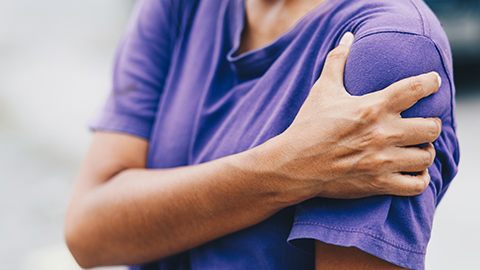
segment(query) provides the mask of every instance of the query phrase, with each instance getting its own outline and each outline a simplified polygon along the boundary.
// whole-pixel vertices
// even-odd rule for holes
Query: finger
[[[354,39],[354,35],[350,32],[346,32],[343,36],[338,46],[334,49],[328,54],[319,80],[326,82],[333,83],[343,88],[343,81],[345,64],[350,51],[350,49]]]
[[[436,154],[433,144],[429,143],[423,148],[417,147],[398,147],[394,149],[391,153],[393,161],[388,165],[389,169],[395,172],[404,173],[415,173],[420,172],[425,170],[433,164]]]
[[[395,132],[397,140],[396,145],[399,146],[411,146],[423,144],[433,142],[438,138],[441,133],[442,129],[442,121],[438,118],[400,118],[394,125]]]
[[[388,194],[396,195],[401,196],[413,196],[421,194],[428,186],[430,182],[430,176],[427,169],[416,175],[407,175],[399,173],[392,174],[389,180],[388,179],[389,190]]]
[[[431,72],[417,76],[404,79],[393,84],[381,91],[371,94],[371,96],[379,97],[379,96],[389,104],[389,108],[397,112],[401,112],[411,107],[419,100],[432,94],[437,92],[441,84],[440,76],[435,72]]]

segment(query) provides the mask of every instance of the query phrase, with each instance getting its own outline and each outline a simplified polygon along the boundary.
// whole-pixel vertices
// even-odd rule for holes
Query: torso
[[[204,0],[200,3],[185,35],[178,44],[178,54],[174,50],[152,134],[148,162],[148,168],[166,168],[198,164],[250,149],[281,133],[289,126],[321,71],[325,57],[345,31],[353,31],[358,39],[380,31],[414,31],[416,20],[407,20],[413,24],[397,30],[384,23],[383,18],[394,21],[391,10],[399,6],[405,9],[401,14],[415,14],[408,1],[339,1],[335,0],[289,1],[245,0],[222,1]],[[246,229],[212,241],[178,256],[174,256],[161,261],[157,269],[264,269],[314,269],[313,255],[288,244],[287,240],[290,236],[296,215],[294,208],[287,208],[261,223]],[[323,204],[326,213],[321,219],[336,218],[335,205],[330,202]],[[371,86],[363,78],[357,78],[354,73],[345,83],[356,82],[355,87]],[[331,226],[355,219],[343,219]],[[347,230],[358,231],[358,226],[352,226]],[[367,59],[370,64],[366,67],[374,66],[374,60]],[[377,10],[368,6],[376,4]],[[370,218],[360,220],[374,222]],[[393,237],[388,240],[398,241]]]

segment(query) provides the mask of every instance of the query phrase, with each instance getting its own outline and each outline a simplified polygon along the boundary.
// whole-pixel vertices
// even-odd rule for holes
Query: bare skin
[[[287,31],[302,17],[326,0],[309,0],[305,1],[273,0],[262,1],[246,0],[247,23],[242,34],[242,42],[238,52],[244,52],[264,46],[274,41],[278,36]],[[316,268],[324,270],[359,269],[404,269],[376,257],[353,247],[340,247],[316,241]]]
[[[400,113],[422,98],[436,92],[439,86],[438,74],[431,73],[403,80],[381,91],[361,97],[351,97],[343,88],[343,71],[353,37],[349,36],[329,54],[323,72],[291,126],[283,133],[254,149],[199,165],[159,170],[145,170],[148,142],[132,136],[105,132],[96,132],[79,174],[66,220],[66,237],[68,246],[81,266],[86,268],[103,265],[126,264],[137,264],[163,258],[193,248],[209,241],[261,222],[286,207],[317,196],[336,198],[356,198],[380,194],[391,194],[407,196],[419,194],[427,187],[430,179],[426,169],[433,163],[435,152],[431,144],[422,149],[404,146],[433,142],[441,133],[441,121],[435,118],[402,119]],[[404,175],[399,172],[422,172],[416,176]]]
[[[390,263],[379,258],[364,252],[354,247],[341,247],[327,244],[317,241],[316,244],[316,260],[315,265],[317,270],[349,270],[353,269],[358,270],[388,270],[407,269]]]
[[[252,1],[247,0],[245,3],[246,13],[247,15],[246,24],[242,33],[242,41],[238,53],[242,53],[253,49],[261,47],[270,43],[283,33],[293,27],[298,20],[326,0],[308,0],[298,1],[272,0],[260,1],[256,0]]]
[[[401,81],[384,90],[362,97],[352,97],[342,88],[343,70],[350,44],[342,44],[330,54],[321,77],[291,126],[282,134],[251,150],[199,165],[161,170],[145,170],[148,142],[128,135],[99,132],[94,134],[91,146],[79,174],[66,221],[66,235],[68,246],[82,267],[91,267],[101,265],[143,263],[187,250],[216,238],[261,222],[283,208],[317,196],[337,198],[355,198],[379,194],[414,195],[421,193],[429,183],[427,168],[432,164],[435,153],[431,145],[423,149],[402,147],[409,145],[434,141],[440,133],[442,123],[437,119],[402,119],[399,112],[414,104],[417,100],[435,92],[439,86],[436,74],[432,73]],[[418,176],[402,175],[401,171],[422,171]]]

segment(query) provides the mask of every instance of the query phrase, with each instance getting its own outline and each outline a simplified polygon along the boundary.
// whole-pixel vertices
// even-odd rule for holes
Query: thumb
[[[343,89],[344,87],[344,72],[345,66],[350,50],[352,44],[354,39],[354,35],[350,32],[346,32],[341,39],[338,46],[334,49],[327,55],[323,69],[321,75],[319,79],[315,84],[319,83],[333,86],[337,86]],[[333,88],[331,87],[327,87],[328,89]]]

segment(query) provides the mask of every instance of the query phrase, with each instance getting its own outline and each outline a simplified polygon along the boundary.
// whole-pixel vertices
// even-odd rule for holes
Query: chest
[[[318,28],[318,23],[314,22],[296,26],[269,45],[243,54],[238,55],[241,34],[243,27],[243,13],[221,5],[213,17],[211,8],[202,15],[203,9],[199,7],[197,16],[172,58],[171,66],[159,105],[149,150],[148,167],[159,168],[197,164],[250,149],[281,133],[291,124],[314,82],[320,73],[326,53],[330,50],[331,42],[313,42],[312,39],[322,38],[307,33]]]

